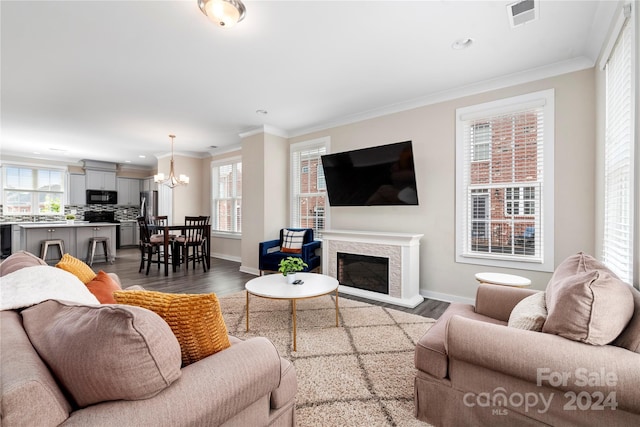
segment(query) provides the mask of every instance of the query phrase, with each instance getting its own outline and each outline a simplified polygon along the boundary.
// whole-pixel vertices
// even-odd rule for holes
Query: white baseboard
[[[211,253],[211,257],[240,263],[242,258],[234,256],[231,256],[227,254],[219,253]]]
[[[241,265],[239,269],[239,271],[250,274],[258,276],[260,275],[260,270],[256,268],[244,266],[245,265]]]
[[[462,297],[454,295],[422,290],[421,289],[420,294],[424,297],[430,299],[452,303],[454,302],[475,305],[475,299]]]

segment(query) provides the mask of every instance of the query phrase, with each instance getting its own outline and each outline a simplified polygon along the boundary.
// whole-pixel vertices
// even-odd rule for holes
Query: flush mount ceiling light
[[[456,50],[460,50],[468,48],[473,44],[473,39],[469,38],[462,38],[457,40],[452,44],[452,48]]]
[[[173,148],[175,135],[168,135],[171,139],[171,151],[170,168],[169,175],[166,179],[164,173],[159,173],[154,176],[154,181],[157,183],[163,184],[171,188],[173,188],[179,185],[187,185],[189,182],[189,177],[183,174],[176,176],[174,169],[174,161]]]
[[[219,26],[225,28],[231,27],[244,18],[246,11],[244,4],[239,0],[198,0],[198,5],[202,12],[213,22]]]

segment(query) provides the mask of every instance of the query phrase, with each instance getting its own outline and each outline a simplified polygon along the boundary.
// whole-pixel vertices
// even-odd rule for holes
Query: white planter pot
[[[285,276],[287,280],[287,283],[292,284],[296,279],[296,274],[294,273],[290,273]]]

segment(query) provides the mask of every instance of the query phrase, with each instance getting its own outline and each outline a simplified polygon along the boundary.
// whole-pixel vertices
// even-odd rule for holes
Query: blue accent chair
[[[303,271],[312,271],[320,267],[321,256],[316,255],[316,250],[321,247],[321,242],[314,240],[313,229],[307,228],[288,228],[288,230],[297,231],[306,231],[303,240],[302,253],[292,253],[282,252],[278,249],[282,244],[284,228],[280,230],[280,238],[259,243],[259,264],[260,276],[265,271],[278,271],[279,264],[281,259],[291,256],[302,258],[308,265]]]

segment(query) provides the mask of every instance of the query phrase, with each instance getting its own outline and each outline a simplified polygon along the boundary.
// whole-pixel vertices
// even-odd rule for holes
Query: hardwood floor
[[[123,287],[138,285],[150,290],[174,293],[207,293],[214,292],[219,295],[223,295],[242,291],[246,282],[256,276],[239,271],[239,263],[215,258],[211,258],[211,269],[205,274],[200,267],[186,269],[182,266],[175,274],[170,270],[169,275],[165,277],[162,268],[158,269],[156,265],[152,265],[148,277],[142,272],[138,273],[140,254],[138,248],[127,248],[117,250],[117,258],[114,264],[99,263],[95,262],[92,267],[96,271],[100,269],[118,274]],[[348,295],[340,294],[340,297],[367,302],[373,304],[436,319],[440,317],[449,304],[441,301],[425,299],[421,304],[412,309],[366,299]]]

